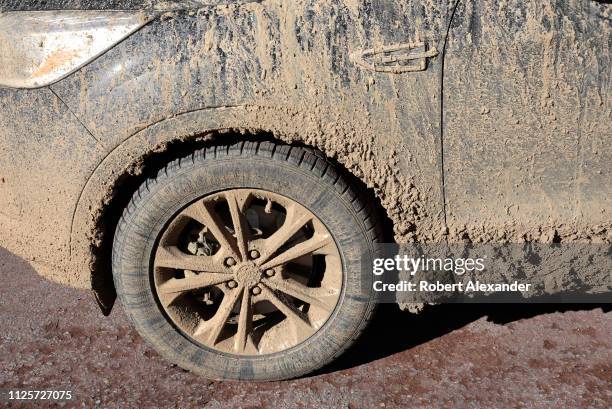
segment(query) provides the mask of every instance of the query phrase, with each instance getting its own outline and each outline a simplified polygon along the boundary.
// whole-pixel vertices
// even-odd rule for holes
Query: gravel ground
[[[145,344],[129,324],[120,306],[116,306],[110,317],[102,317],[89,292],[67,288],[40,278],[25,261],[0,248],[0,272],[3,276],[0,291],[0,388],[72,390],[76,398],[63,404],[67,407],[175,408],[196,407],[288,408],[313,407],[353,408],[436,407],[591,407],[610,408],[612,404],[612,318],[609,305],[447,305],[432,307],[417,316],[401,312],[392,306],[383,306],[372,327],[357,346],[332,366],[311,376],[284,382],[259,383],[215,382],[197,377],[167,362]]]

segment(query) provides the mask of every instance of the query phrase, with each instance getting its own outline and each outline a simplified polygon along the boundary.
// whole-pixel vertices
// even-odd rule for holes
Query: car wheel
[[[161,355],[187,369],[214,379],[276,380],[295,377],[312,371],[330,362],[354,342],[372,315],[376,302],[369,275],[362,274],[362,262],[368,263],[375,256],[380,230],[372,209],[329,161],[309,149],[269,143],[243,142],[235,145],[212,147],[171,163],[140,187],[125,210],[116,231],[113,248],[113,276],[118,295],[127,314],[139,332]]]

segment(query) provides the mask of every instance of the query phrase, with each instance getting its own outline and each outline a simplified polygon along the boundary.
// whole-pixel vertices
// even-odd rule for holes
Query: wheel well
[[[287,144],[268,132],[247,132],[236,130],[233,131],[212,132],[202,136],[172,141],[166,145],[163,150],[152,152],[137,159],[139,164],[138,172],[127,172],[118,177],[113,186],[113,192],[108,203],[104,206],[96,224],[101,235],[98,245],[92,248],[92,288],[99,304],[105,316],[109,314],[116,298],[116,293],[112,276],[112,249],[115,230],[125,208],[141,184],[164,168],[167,163],[189,155],[193,152],[210,146],[231,144],[243,141],[272,142],[282,144]],[[304,147],[311,150],[315,153],[323,155],[334,164],[339,171],[347,178],[353,187],[367,198],[373,205],[383,228],[383,240],[388,242],[393,240],[393,224],[380,200],[372,189],[334,158],[326,156],[324,152],[314,147],[298,142],[294,142],[289,145]]]

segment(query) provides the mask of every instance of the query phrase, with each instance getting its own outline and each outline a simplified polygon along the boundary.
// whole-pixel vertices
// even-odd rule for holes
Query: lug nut
[[[237,282],[233,280],[232,280],[228,282],[227,285],[228,288],[232,289],[237,287]]]
[[[275,270],[273,269],[269,269],[265,270],[265,275],[268,277],[273,277],[275,274]]]
[[[251,258],[254,259],[258,258],[260,255],[259,251],[255,250],[251,250],[250,253],[249,252]]]
[[[251,291],[253,295],[257,295],[261,293],[261,288],[260,288],[256,286],[257,287],[254,287]]]
[[[230,267],[236,264],[235,258],[229,257],[225,259],[225,265],[229,267]]]

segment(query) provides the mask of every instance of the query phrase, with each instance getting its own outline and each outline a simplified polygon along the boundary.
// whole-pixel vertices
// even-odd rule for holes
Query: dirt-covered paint
[[[479,1],[461,2],[456,11],[450,31],[445,60],[444,89],[444,163],[447,216],[451,238],[465,238],[477,242],[568,241],[598,242],[611,240],[612,159],[610,126],[612,117],[610,85],[611,77],[610,49],[612,6],[594,1],[529,1],[506,0],[497,2]]]
[[[462,2],[457,9],[446,51],[445,40],[455,1],[271,0],[259,2],[236,2],[168,11],[79,71],[49,87],[30,91],[0,90],[2,140],[8,141],[0,152],[0,243],[31,260],[40,272],[62,283],[104,291],[110,285],[110,270],[102,249],[112,238],[113,227],[104,214],[132,176],[140,175],[148,158],[193,139],[218,144],[238,133],[273,135],[277,140],[314,147],[339,163],[373,190],[392,222],[396,242],[437,242],[447,240],[501,241],[610,240],[609,196],[609,63],[610,5],[575,0],[536,2]],[[425,58],[425,70],[412,72],[379,72],[356,63],[350,56],[385,47],[421,43],[438,53]],[[179,2],[124,2],[124,8],[176,9]],[[71,2],[73,8],[101,8],[97,2]],[[444,81],[442,85],[442,61],[446,53]],[[3,2],[0,8],[6,11],[12,2]],[[442,90],[445,112],[442,118]]]

